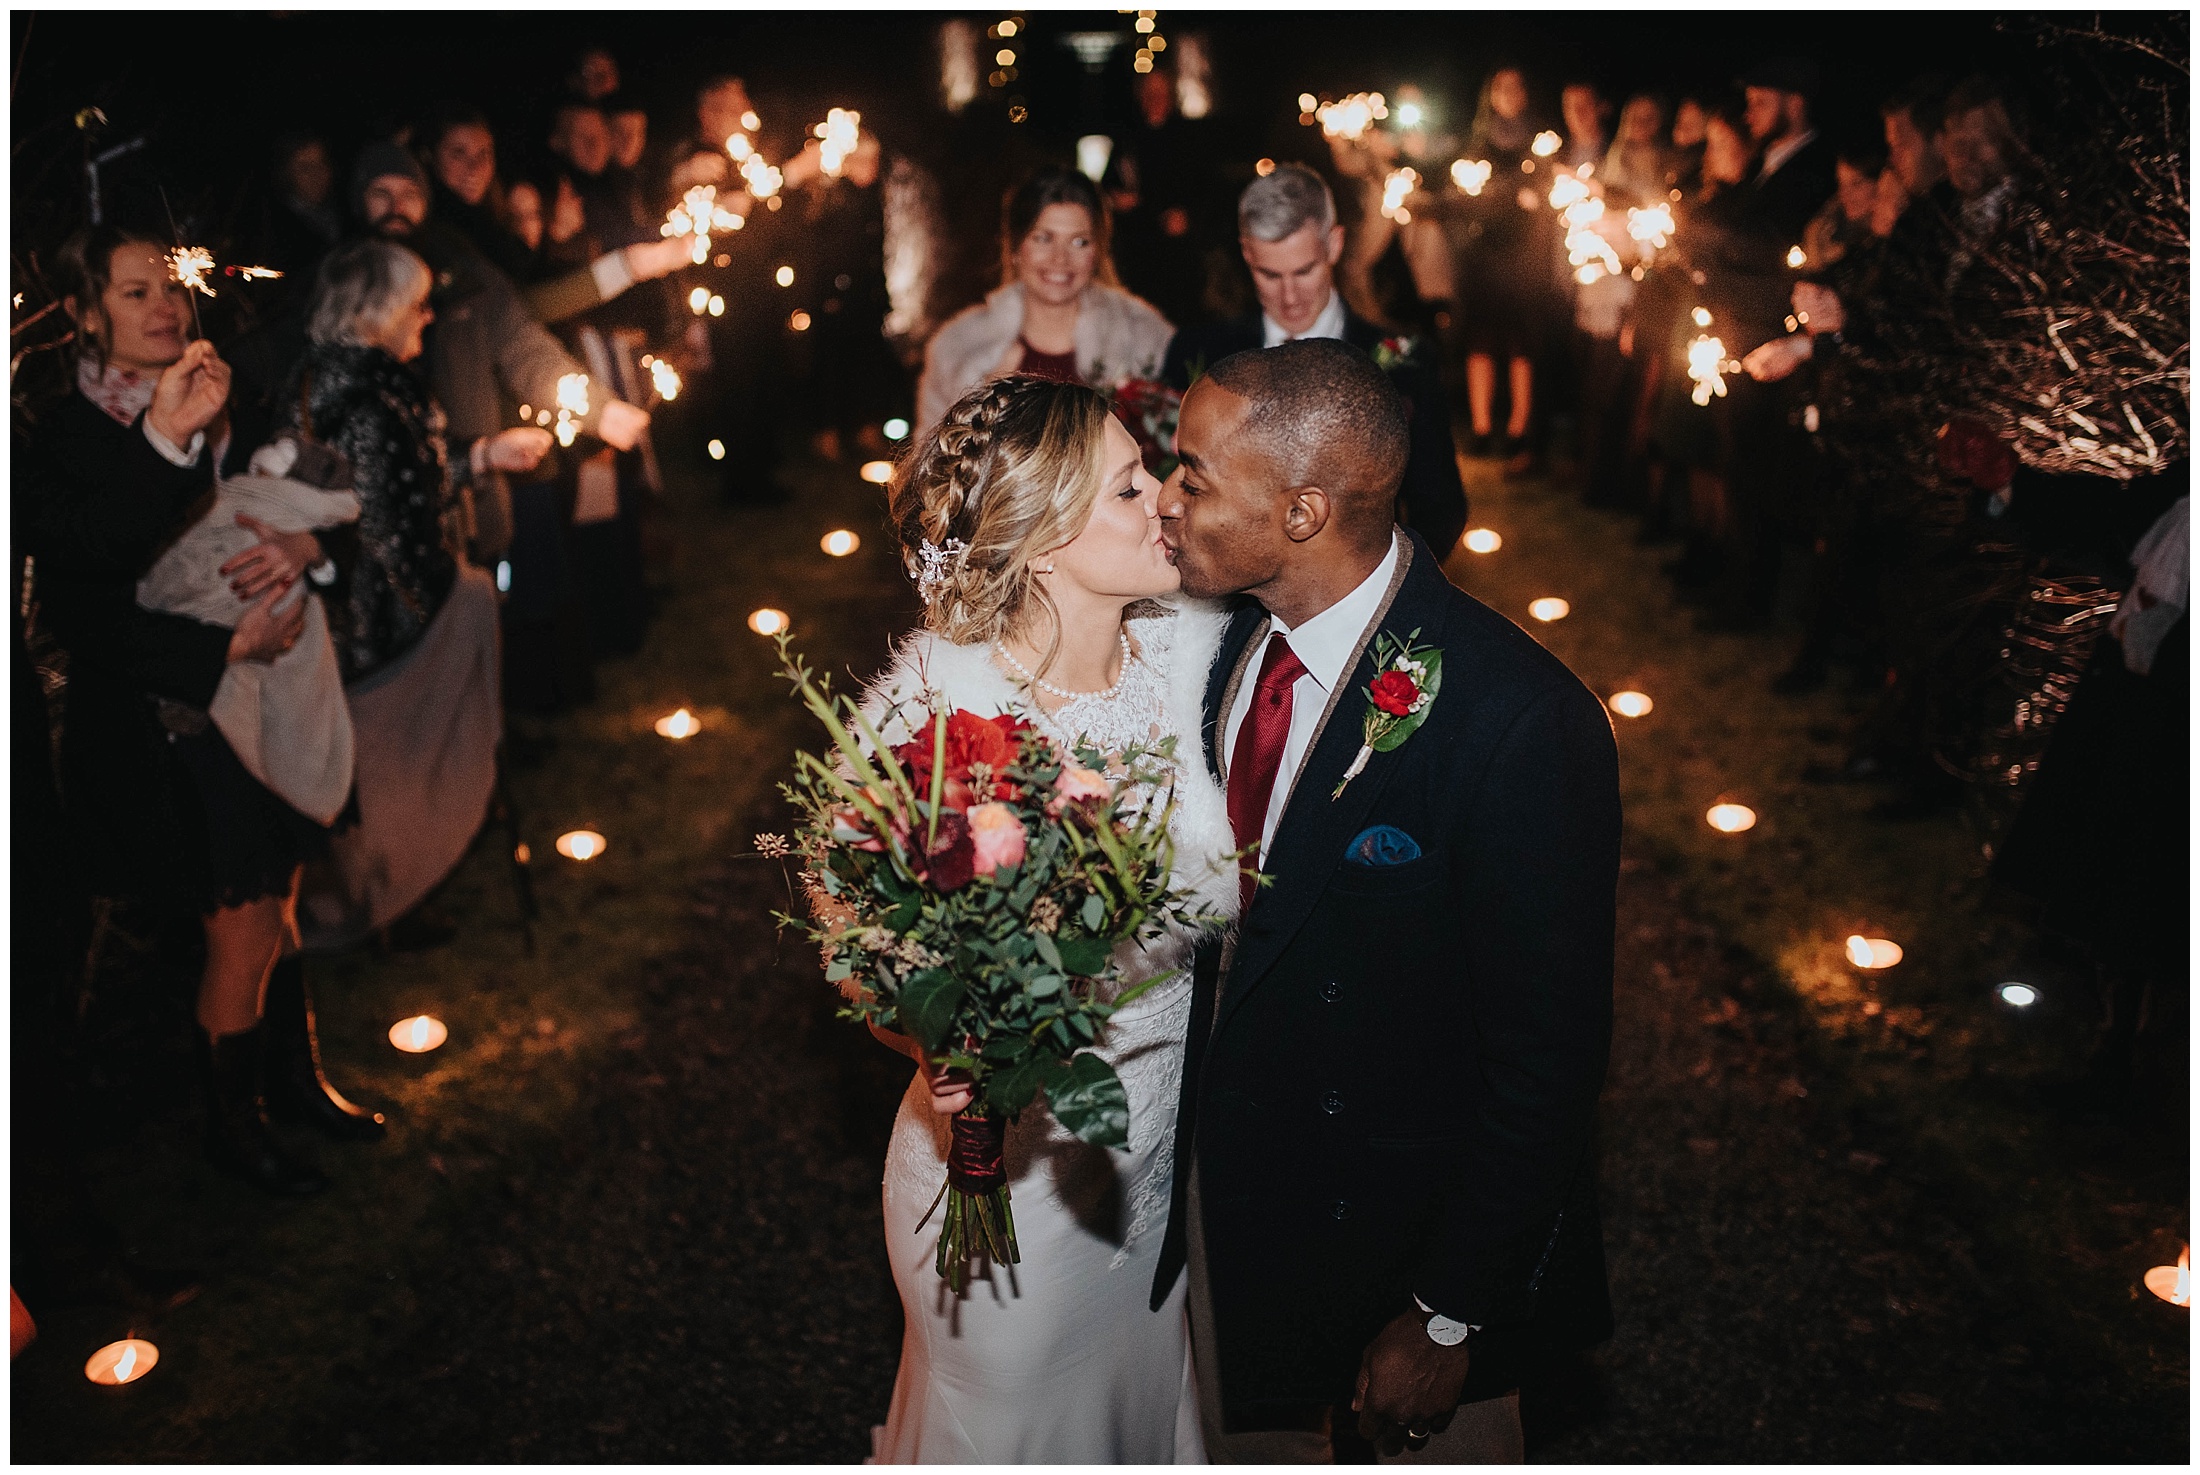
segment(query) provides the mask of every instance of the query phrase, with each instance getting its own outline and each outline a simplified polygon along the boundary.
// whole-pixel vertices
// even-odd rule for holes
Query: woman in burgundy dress
[[[1174,328],[1156,308],[1117,285],[1108,247],[1109,216],[1097,187],[1072,169],[1043,170],[1009,195],[1004,210],[1004,284],[944,324],[928,344],[918,396],[919,426],[934,425],[962,394],[991,379],[1014,372],[1109,390],[1132,378],[1157,378]]]

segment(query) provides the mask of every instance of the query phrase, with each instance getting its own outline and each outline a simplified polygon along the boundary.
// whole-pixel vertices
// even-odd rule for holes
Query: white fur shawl
[[[1022,332],[1024,313],[1023,288],[1012,282],[990,292],[984,301],[959,312],[937,331],[927,346],[918,395],[919,428],[933,428],[963,394],[995,377],[997,367]],[[1108,389],[1132,377],[1158,378],[1174,329],[1164,316],[1141,298],[1121,289],[1094,282],[1080,298],[1074,348],[1079,374],[1088,384]]]
[[[1177,853],[1178,883],[1194,891],[1198,910],[1235,920],[1239,906],[1238,870],[1228,858],[1236,848],[1223,790],[1206,764],[1199,737],[1205,687],[1227,623],[1227,614],[1217,605],[1180,598],[1159,605],[1160,612],[1128,623],[1145,659],[1161,668],[1165,682],[1163,730],[1177,736],[1177,807],[1170,826]],[[861,708],[889,745],[909,740],[906,718],[920,718],[934,699],[981,716],[1032,712],[1025,692],[993,663],[988,645],[955,645],[920,630],[900,641],[888,669],[867,688]],[[1163,963],[1150,953],[1117,957],[1126,972]],[[1178,952],[1168,965],[1183,966],[1182,952]],[[891,720],[887,713],[897,711],[904,720]]]

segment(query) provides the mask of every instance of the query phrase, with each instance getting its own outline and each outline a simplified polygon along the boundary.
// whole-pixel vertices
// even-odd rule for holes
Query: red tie
[[[1291,723],[1294,682],[1307,671],[1282,635],[1272,635],[1264,653],[1251,706],[1240,729],[1228,775],[1227,809],[1238,846],[1253,848],[1241,864],[1248,868],[1241,882],[1241,916],[1249,911],[1256,888],[1250,871],[1256,867],[1267,814]]]

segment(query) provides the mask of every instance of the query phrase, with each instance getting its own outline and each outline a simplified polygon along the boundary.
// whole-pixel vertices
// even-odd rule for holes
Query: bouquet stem
[[[943,1190],[946,1208],[936,1255],[936,1271],[958,1295],[968,1283],[970,1261],[981,1253],[997,1264],[1020,1263],[1004,1161],[1006,1123],[1000,1119],[965,1112],[953,1118],[947,1183]]]

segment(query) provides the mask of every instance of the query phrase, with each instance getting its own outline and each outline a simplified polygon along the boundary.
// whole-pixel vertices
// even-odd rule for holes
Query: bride
[[[1006,1156],[1021,1264],[976,1264],[967,1290],[954,1296],[933,1268],[939,1216],[929,1215],[945,1171],[951,1116],[970,1101],[968,1082],[933,1065],[912,1040],[877,1031],[919,1065],[893,1127],[883,1186],[887,1248],[906,1317],[902,1359],[886,1424],[873,1432],[877,1463],[1205,1463],[1182,1281],[1157,1313],[1148,1298],[1168,1216],[1176,1109],[1190,1005],[1193,936],[1175,933],[1119,949],[1109,987],[1173,973],[1111,1020],[1098,1049],[1123,1079],[1131,1115],[1125,1148],[1085,1145],[1054,1122],[1042,1096],[1009,1131]],[[1199,912],[1235,916],[1238,890],[1224,794],[1199,757],[1202,690],[1225,623],[1218,610],[1169,602],[1180,584],[1160,537],[1157,483],[1102,395],[1084,386],[1012,376],[971,391],[901,465],[890,509],[908,568],[926,598],[925,628],[906,639],[864,703],[874,723],[896,710],[920,718],[931,699],[983,715],[1017,712],[1063,743],[1086,740],[1104,752],[1176,737],[1174,842],[1181,883],[1197,887]],[[904,742],[907,728],[888,721],[885,740]]]

